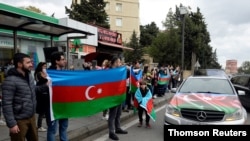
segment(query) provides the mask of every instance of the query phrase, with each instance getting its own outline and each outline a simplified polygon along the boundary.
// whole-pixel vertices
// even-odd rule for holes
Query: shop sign
[[[13,43],[13,39],[11,38],[4,37],[0,37],[0,47],[6,47],[13,48],[14,44]]]
[[[122,45],[122,34],[120,33],[115,32],[108,29],[100,28],[98,28],[98,40],[101,41],[107,42],[110,43]]]

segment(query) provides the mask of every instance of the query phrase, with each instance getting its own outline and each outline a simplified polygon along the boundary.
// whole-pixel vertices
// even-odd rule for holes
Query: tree
[[[244,61],[240,67],[238,69],[238,73],[250,74],[250,61]]]
[[[213,53],[213,49],[212,48],[209,44],[211,40],[210,39],[210,35],[208,31],[207,30],[207,24],[206,24],[203,16],[198,7],[196,11],[197,12],[190,12],[190,14],[187,14],[185,18],[185,25],[184,32],[185,38],[184,36],[185,41],[184,48],[184,68],[187,69],[193,69],[196,60],[200,60],[201,68],[212,67],[221,67],[217,61],[216,57],[216,53]],[[177,21],[178,32],[180,36],[182,33],[182,28],[183,21],[181,20],[183,15],[180,15],[180,11],[179,10],[182,5],[180,3],[180,7],[176,7],[176,10],[175,15],[178,22]]]
[[[70,18],[78,21],[81,22],[90,24],[95,25],[106,28],[110,29],[110,26],[108,22],[108,16],[105,10],[106,2],[103,1],[105,0],[81,0],[81,2],[80,4],[74,3],[72,3],[71,8],[72,9],[70,9],[65,6],[66,12]]]
[[[21,7],[24,9],[34,12],[41,14],[46,15],[46,13],[41,11],[40,9],[34,6],[30,6],[26,7]]]
[[[181,60],[179,59],[181,55],[180,48],[180,44],[178,36],[179,36],[176,32],[172,31],[168,31],[160,33],[159,34],[154,40],[150,48],[149,49],[149,53],[154,59],[154,61],[159,63],[160,64],[166,64],[179,65]]]
[[[132,62],[136,60],[141,60],[141,59],[143,55],[143,48],[140,46],[139,41],[139,40],[135,31],[134,30],[132,35],[131,36],[130,41],[131,42],[127,43],[127,46],[132,48],[135,50],[131,51],[125,51],[124,53],[126,63],[127,62]]]
[[[173,13],[172,8],[170,8],[167,15],[164,22],[163,20],[162,23],[166,30],[170,30],[174,29],[178,27],[177,25],[178,23],[177,24],[178,20],[176,18],[178,17]]]
[[[140,36],[140,44],[144,47],[150,46],[151,45],[153,40],[155,39],[153,38],[156,38],[159,32],[159,28],[157,26],[155,22],[150,22],[152,23],[144,26],[141,25],[140,28],[141,33]]]
[[[216,69],[220,69],[223,67],[218,63],[217,54],[217,50],[215,49],[216,50],[212,53],[211,57],[204,57],[208,59],[207,61],[210,63],[203,62],[208,66],[204,66],[204,68],[211,68]],[[212,47],[211,48],[212,50]]]
[[[165,31],[158,33],[158,36],[154,38],[150,47],[149,48],[148,53],[149,53],[151,57],[153,57],[155,62],[157,62],[161,64],[165,64],[180,65],[181,61],[180,59],[181,57],[181,49],[180,38],[178,33],[177,24],[175,16],[172,11],[172,9],[170,9],[168,13],[164,22],[162,22],[164,27],[165,27]]]

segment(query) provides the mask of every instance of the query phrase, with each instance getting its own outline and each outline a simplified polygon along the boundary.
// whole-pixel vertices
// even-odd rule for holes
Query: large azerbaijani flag
[[[169,79],[170,81],[171,75],[170,74],[166,74],[168,75],[161,73],[159,73],[158,80],[158,84],[161,85],[168,85],[169,83]]]
[[[130,92],[135,93],[136,91],[139,87],[139,82],[142,78],[142,71],[140,70],[139,69],[138,74],[135,74],[132,67],[131,66],[130,73]]]
[[[153,98],[152,99],[152,94],[150,90],[149,89],[147,93],[143,98],[140,90],[141,89],[137,89],[136,94],[135,92],[134,106],[138,108],[138,106],[139,106],[143,108],[147,111],[147,113],[154,122],[156,119],[156,113],[154,109]],[[140,101],[140,105],[139,103],[138,101]]]
[[[67,118],[73,118],[78,117],[89,116],[97,113],[114,106],[121,104],[125,100],[126,94],[126,67],[121,67],[117,68],[104,70],[82,71],[84,70],[69,71],[47,70],[48,74],[52,81],[52,86],[50,87],[51,105],[51,116],[52,120],[56,119]]]

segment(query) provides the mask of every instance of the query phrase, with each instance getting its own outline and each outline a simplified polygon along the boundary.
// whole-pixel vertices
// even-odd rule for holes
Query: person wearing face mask
[[[38,131],[43,132],[48,131],[43,127],[42,126],[42,121],[45,116],[45,115],[48,110],[47,111],[49,104],[49,91],[46,91],[42,93],[36,93],[37,103],[36,111],[38,114],[37,125]],[[46,62],[39,62],[35,70],[34,75],[34,76],[36,83],[37,86],[42,85],[48,82],[46,70],[47,67]]]
[[[2,84],[2,90],[3,114],[6,120],[7,126],[9,128],[10,136],[10,141],[38,141],[38,135],[36,125],[36,119],[35,115],[36,111],[36,92],[42,92],[48,90],[48,85],[47,83],[40,86],[35,86],[34,78],[32,77],[31,70],[33,67],[31,58],[29,55],[22,53],[16,53],[13,58],[14,64],[14,68],[9,69],[7,76],[4,80]]]

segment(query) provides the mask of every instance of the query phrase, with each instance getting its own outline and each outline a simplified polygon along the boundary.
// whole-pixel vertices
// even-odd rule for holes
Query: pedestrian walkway
[[[79,118],[73,118],[69,120],[68,135],[69,140],[72,141],[78,141],[94,134],[108,128],[107,121],[102,119],[102,112],[99,113],[92,116]],[[165,96],[154,99],[154,102],[155,108],[163,105],[166,104],[167,100],[171,97],[172,97],[173,93],[166,93]],[[9,135],[9,128],[8,130],[7,126],[0,126],[0,141],[8,141],[10,140]],[[129,112],[122,112],[121,121],[122,122],[132,117],[137,116],[137,114],[132,110]],[[46,141],[46,133],[48,132],[39,132],[39,141]],[[43,121],[43,126],[46,127],[45,118]]]

